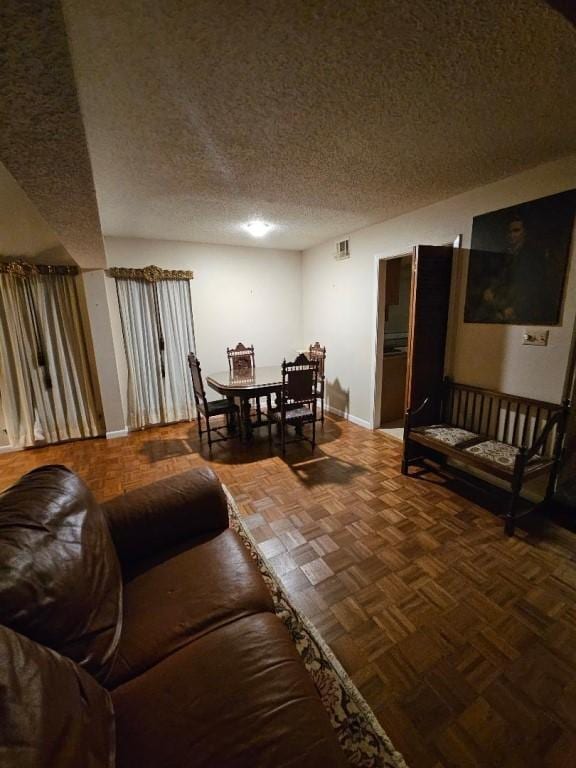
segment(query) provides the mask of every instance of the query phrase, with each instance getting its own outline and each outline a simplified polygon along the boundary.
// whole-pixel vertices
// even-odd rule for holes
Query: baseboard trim
[[[23,449],[24,448],[14,446],[12,445],[3,445],[1,446],[0,447],[0,454],[15,452],[22,451]]]
[[[129,433],[128,428],[126,427],[120,430],[110,431],[106,431],[106,439],[114,439],[118,438],[127,437]]]
[[[359,418],[349,413],[340,410],[330,406],[326,406],[326,411],[332,414],[340,417],[351,422],[352,423],[363,428],[372,430],[371,424],[367,421]]]

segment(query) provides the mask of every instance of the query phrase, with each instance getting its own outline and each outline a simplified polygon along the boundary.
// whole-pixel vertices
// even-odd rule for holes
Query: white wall
[[[376,258],[396,256],[410,250],[415,244],[440,244],[453,241],[458,234],[463,234],[463,255],[457,267],[457,299],[453,322],[453,354],[450,372],[457,380],[539,398],[558,401],[561,395],[576,307],[576,244],[573,239],[571,260],[561,325],[550,329],[549,347],[521,347],[523,327],[470,324],[463,324],[463,297],[473,217],[477,215],[576,187],[576,154],[471,191],[389,221],[353,232],[350,238],[351,259],[344,261],[334,260],[334,240],[303,252],[303,275],[302,337],[304,341],[318,338],[327,348],[326,368],[329,394],[336,406],[362,422],[372,422],[373,361],[376,318]]]
[[[6,424],[5,417],[2,404],[1,392],[0,394],[0,448],[7,445],[8,447],[9,443],[6,431]]]
[[[109,312],[110,325],[110,329],[120,392],[122,412],[124,415],[124,423],[126,423],[127,416],[128,384],[128,366],[124,346],[123,334],[115,280],[105,275],[104,279]]]
[[[96,270],[82,273],[86,311],[89,323],[102,407],[107,435],[112,436],[124,433],[126,426],[126,418],[125,399],[121,390],[119,371],[124,370],[118,364],[114,348],[121,339],[115,339],[114,335],[117,330],[113,322],[115,308],[111,301],[104,270]],[[115,301],[115,293],[111,296]],[[123,361],[125,370],[125,359]]]
[[[119,267],[141,267],[153,264],[165,269],[183,269],[195,271],[191,287],[197,352],[205,376],[228,368],[226,348],[240,341],[254,345],[257,365],[279,364],[284,356],[293,358],[301,343],[301,254],[297,251],[197,244],[181,242],[125,238],[105,237],[105,245],[108,265]],[[122,330],[116,321],[114,331],[117,339]],[[120,368],[121,385],[125,390],[125,376]],[[108,297],[114,305],[115,293]]]

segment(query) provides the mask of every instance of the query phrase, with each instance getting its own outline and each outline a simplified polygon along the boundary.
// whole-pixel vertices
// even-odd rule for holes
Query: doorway
[[[406,384],[410,313],[410,305],[413,253],[408,253],[381,262],[382,283],[379,298],[379,315],[382,319],[381,348],[380,412],[377,427],[387,435],[401,440],[403,433],[403,421],[406,404]]]
[[[404,415],[407,408],[418,408],[419,419],[440,418],[448,325],[452,288],[452,265],[455,243],[440,246],[418,245],[412,252],[377,261],[376,333],[373,424],[375,428],[394,438],[402,440]]]

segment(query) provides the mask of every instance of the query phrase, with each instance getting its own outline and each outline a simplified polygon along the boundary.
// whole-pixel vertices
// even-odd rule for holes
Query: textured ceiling
[[[105,265],[105,257],[93,180],[64,23],[59,0],[0,0],[0,158],[42,216],[54,230],[69,253],[80,266],[96,267]],[[48,255],[58,259],[61,250]],[[21,233],[22,240],[26,241],[27,233]]]
[[[539,0],[418,0],[390,2],[363,0],[194,0],[63,0],[104,234],[299,249],[417,208],[576,150],[576,32],[564,17]],[[257,242],[238,228],[241,223],[257,216],[277,224],[277,231]]]

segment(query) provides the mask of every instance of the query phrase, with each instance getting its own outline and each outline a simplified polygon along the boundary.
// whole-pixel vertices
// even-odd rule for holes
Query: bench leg
[[[406,436],[404,443],[403,456],[401,466],[401,473],[404,475],[408,475],[409,460],[410,446],[410,441]]]
[[[514,536],[515,530],[515,507],[517,502],[518,494],[514,494],[509,504],[509,508],[505,518],[505,526],[504,526],[506,535],[510,537]]]
[[[516,460],[514,475],[511,486],[511,495],[505,519],[505,532],[509,537],[513,536],[515,532],[516,508],[523,481],[524,466],[523,465],[523,456],[519,455]],[[525,453],[521,448],[521,454]]]

